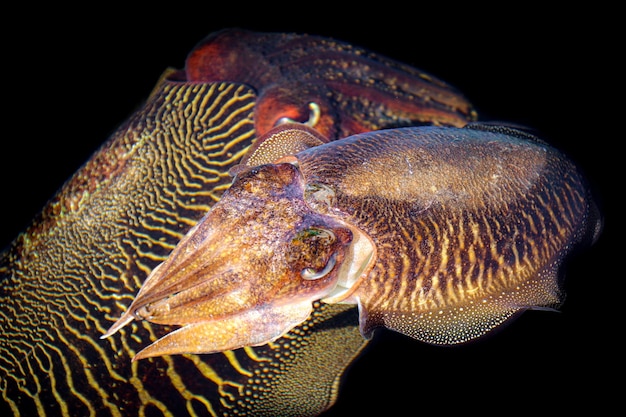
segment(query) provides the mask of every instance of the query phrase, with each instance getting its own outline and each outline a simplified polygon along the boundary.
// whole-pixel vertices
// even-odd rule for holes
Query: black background
[[[625,274],[618,238],[624,236],[616,208],[623,189],[622,152],[623,97],[622,80],[612,75],[619,51],[611,21],[612,10],[517,8],[474,10],[445,6],[438,10],[410,9],[390,2],[368,10],[338,12],[324,4],[310,2],[297,8],[268,5],[251,12],[241,4],[229,7],[198,9],[178,3],[132,11],[124,8],[92,9],[34,8],[3,17],[13,27],[3,38],[3,132],[0,141],[0,195],[2,211],[0,246],[8,244],[64,182],[130,113],[142,103],[166,66],[182,67],[187,53],[206,35],[218,29],[236,26],[253,30],[310,33],[347,41],[425,70],[457,87],[475,104],[482,120],[497,120],[523,124],[538,130],[544,139],[566,152],[587,173],[605,217],[605,229],[599,242],[567,263],[567,298],[561,313],[529,312],[493,337],[465,347],[434,348],[388,332],[379,332],[364,354],[348,371],[337,406],[328,415],[354,415],[363,410],[372,415],[383,409],[386,415],[416,415],[436,410],[442,413],[469,412],[500,414],[513,411],[538,414],[577,410],[598,413],[615,405],[624,370],[621,339],[624,325],[617,319]]]

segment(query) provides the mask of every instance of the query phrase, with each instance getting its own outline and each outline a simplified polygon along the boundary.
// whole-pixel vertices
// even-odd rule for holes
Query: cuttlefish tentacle
[[[587,235],[586,230],[598,230],[599,220],[584,181],[574,164],[552,147],[515,129],[492,126],[461,128],[430,127],[397,129],[366,133],[327,143],[305,127],[291,124],[269,132],[249,154],[224,197],[178,245],[167,260],[151,274],[127,312],[107,331],[106,338],[134,319],[185,326],[147,347],[136,358],[178,353],[207,353],[270,342],[308,318],[313,301],[356,304],[360,312],[360,330],[368,339],[375,328],[383,326],[432,344],[454,344],[476,339],[528,309],[558,307],[564,297],[556,274],[567,253]]]

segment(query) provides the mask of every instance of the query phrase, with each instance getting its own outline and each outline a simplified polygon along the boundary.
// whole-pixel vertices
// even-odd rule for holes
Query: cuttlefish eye
[[[337,238],[336,234],[331,230],[315,227],[310,227],[297,232],[290,242],[290,246],[287,252],[286,257],[287,262],[296,273],[297,271],[304,280],[317,280],[329,274],[333,269],[336,263],[336,258],[335,253]]]

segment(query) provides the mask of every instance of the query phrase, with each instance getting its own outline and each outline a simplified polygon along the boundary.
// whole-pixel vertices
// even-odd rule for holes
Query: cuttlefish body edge
[[[428,343],[445,345],[467,342],[483,335],[531,308],[558,308],[563,298],[558,275],[559,267],[573,246],[597,234],[600,224],[585,182],[575,165],[557,150],[516,130],[491,126],[476,128],[427,127],[394,129],[365,133],[328,143],[314,131],[294,124],[273,130],[259,140],[236,169],[234,183],[207,215],[183,238],[168,258],[150,274],[130,307],[103,337],[107,337],[138,318],[160,324],[182,326],[140,351],[134,359],[181,353],[210,353],[269,343],[308,319],[314,301],[355,304],[359,307],[361,333],[368,339],[376,327],[386,327]]]

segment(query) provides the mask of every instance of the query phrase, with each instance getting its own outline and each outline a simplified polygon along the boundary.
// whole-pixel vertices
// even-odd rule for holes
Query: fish
[[[187,353],[207,354],[271,343],[308,319],[316,302],[357,306],[360,335],[369,340],[377,328],[386,328],[431,345],[454,345],[468,343],[505,326],[526,310],[558,309],[564,299],[560,266],[575,247],[597,240],[603,222],[582,172],[564,154],[531,133],[511,126],[476,122],[461,128],[430,126],[387,129],[358,134],[331,143],[313,129],[296,125],[279,126],[260,138],[240,164],[232,169],[233,182],[217,204],[188,232],[164,262],[152,271],[127,310],[102,337],[106,339],[135,320],[179,327],[139,351],[132,360]]]

